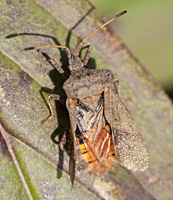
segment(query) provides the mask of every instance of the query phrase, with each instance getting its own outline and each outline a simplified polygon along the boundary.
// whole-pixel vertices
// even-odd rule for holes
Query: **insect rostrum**
[[[38,50],[45,47],[52,48],[63,48],[67,54],[69,65],[68,67],[71,73],[68,79],[64,82],[63,87],[67,95],[66,106],[68,110],[70,119],[70,131],[72,143],[73,145],[71,149],[73,153],[72,160],[78,163],[81,167],[85,167],[88,171],[92,171],[98,174],[105,174],[111,166],[112,167],[117,161],[123,166],[130,170],[137,171],[144,171],[148,166],[149,161],[148,154],[139,129],[136,123],[124,105],[120,97],[118,87],[116,93],[112,88],[113,83],[119,83],[118,80],[112,79],[112,75],[111,71],[104,69],[100,70],[96,69],[87,69],[83,66],[87,65],[91,51],[91,46],[88,47],[85,57],[83,61],[79,58],[79,54],[83,45],[86,40],[103,27],[126,12],[126,10],[117,15],[93,32],[82,41],[79,44],[74,55],[72,55],[70,50],[66,47],[57,45],[34,47]],[[49,120],[54,114],[53,110],[50,104],[50,99],[58,100],[60,96],[59,95],[51,94],[48,99],[49,106],[51,111],[51,116],[46,119],[45,121]],[[59,67],[56,68],[61,74],[64,71]],[[54,63],[53,59],[48,62]],[[39,51],[42,56],[44,55]]]

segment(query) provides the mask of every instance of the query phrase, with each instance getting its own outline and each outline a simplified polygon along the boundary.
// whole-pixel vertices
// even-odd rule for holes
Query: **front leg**
[[[86,66],[90,57],[90,55],[92,48],[90,44],[89,46],[85,47],[88,48],[84,59],[83,62],[84,66]]]
[[[38,48],[37,51],[41,56],[44,60],[48,62],[55,67],[60,74],[64,75],[64,71],[56,62],[56,61],[50,58],[47,58]]]
[[[55,114],[52,107],[50,103],[50,99],[55,100],[60,100],[60,95],[54,94],[50,94],[48,97],[48,106],[50,110],[51,113],[50,116],[48,116],[45,120],[44,119],[42,123],[44,123],[48,121],[53,118],[53,117]]]

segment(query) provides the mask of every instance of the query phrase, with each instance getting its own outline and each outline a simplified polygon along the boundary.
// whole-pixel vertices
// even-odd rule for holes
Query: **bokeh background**
[[[173,100],[173,0],[147,0],[143,1],[135,0],[132,1],[128,0],[90,0],[91,3],[108,19],[112,17],[116,14],[123,10],[128,10],[127,14],[111,23],[112,27],[133,53],[155,78],[157,82],[159,82],[162,87]]]

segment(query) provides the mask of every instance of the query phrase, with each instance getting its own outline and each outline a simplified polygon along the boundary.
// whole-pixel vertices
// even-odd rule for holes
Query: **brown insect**
[[[70,121],[70,129],[72,145],[72,150],[71,165],[75,166],[75,160],[80,166],[82,165],[87,166],[87,171],[92,171],[98,174],[105,174],[108,170],[111,167],[118,161],[123,166],[130,170],[137,171],[143,171],[148,167],[149,159],[147,150],[141,136],[140,131],[135,122],[121,100],[119,92],[119,81],[116,79],[112,79],[112,75],[111,71],[104,69],[100,70],[96,69],[87,69],[83,67],[87,65],[91,51],[91,46],[88,47],[85,57],[83,61],[79,58],[79,54],[85,41],[103,27],[126,12],[127,11],[123,11],[94,31],[81,42],[79,44],[74,55],[71,55],[71,51],[67,47],[58,45],[40,46],[34,48],[38,50],[42,48],[63,48],[67,54],[69,65],[68,67],[71,73],[68,79],[64,82],[63,87],[67,95],[66,104],[69,113]],[[50,99],[59,100],[60,96],[56,94],[51,94],[48,98],[48,102],[51,114],[44,122],[46,122],[55,115],[50,103]],[[111,86],[114,83],[116,83],[117,92],[114,91]],[[58,65],[56,68],[61,73],[65,72]],[[53,64],[56,63],[52,60],[47,60]],[[39,50],[39,53],[43,56],[43,55]],[[69,173],[74,174],[72,171]]]

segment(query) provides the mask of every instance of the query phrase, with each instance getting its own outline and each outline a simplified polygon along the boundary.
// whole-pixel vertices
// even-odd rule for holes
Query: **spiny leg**
[[[48,105],[51,112],[51,115],[42,122],[44,123],[48,121],[55,115],[52,107],[50,103],[50,99],[55,100],[59,100],[60,98],[60,96],[56,94],[50,94],[48,97]],[[67,126],[67,127],[63,134],[63,138],[62,136],[60,143],[59,141],[59,146],[62,151],[66,151],[68,154],[70,151],[67,151],[65,148],[64,150],[64,146],[67,140],[67,134],[69,130],[69,126]]]
[[[44,119],[42,123],[44,123],[48,121],[53,118],[55,114],[52,107],[50,103],[50,99],[55,100],[59,100],[60,98],[60,96],[56,94],[50,94],[48,97],[48,106],[50,110],[51,113],[49,117],[48,116],[45,120]]]
[[[115,78],[112,80],[112,83],[115,83],[116,88],[118,97],[123,101],[121,102],[125,102],[123,103],[133,100],[131,98],[123,99],[121,98],[120,91],[120,87],[119,80]]]
[[[79,54],[83,45],[83,42],[80,42],[77,47],[76,50],[76,56],[79,56]]]
[[[63,136],[60,141],[59,144],[59,146],[62,151],[66,151],[64,148],[65,144],[67,139],[66,132],[64,132]]]
[[[92,47],[93,46],[89,45],[85,48],[88,48],[83,61],[84,66],[86,66],[90,57],[91,49],[92,51]]]
[[[70,68],[72,64],[71,57],[71,53],[68,47],[63,46],[59,45],[50,45],[46,46],[37,46],[33,48],[35,49],[39,50],[37,49],[48,48],[60,48],[64,49],[64,50],[66,53],[68,60],[69,64],[69,68]]]
[[[69,138],[69,131],[70,127],[68,125],[66,129],[67,130],[65,130],[61,139],[59,143],[59,146],[61,150],[66,152],[69,153],[70,153],[71,146],[72,144],[71,145],[71,140]],[[66,143],[67,142],[68,142],[69,148],[69,150],[66,150],[64,147]]]
[[[50,58],[48,58],[45,56],[44,55],[38,48],[37,51],[41,56],[44,60],[48,62],[54,66],[61,75],[62,73],[63,75],[64,71],[56,62],[56,61]]]

